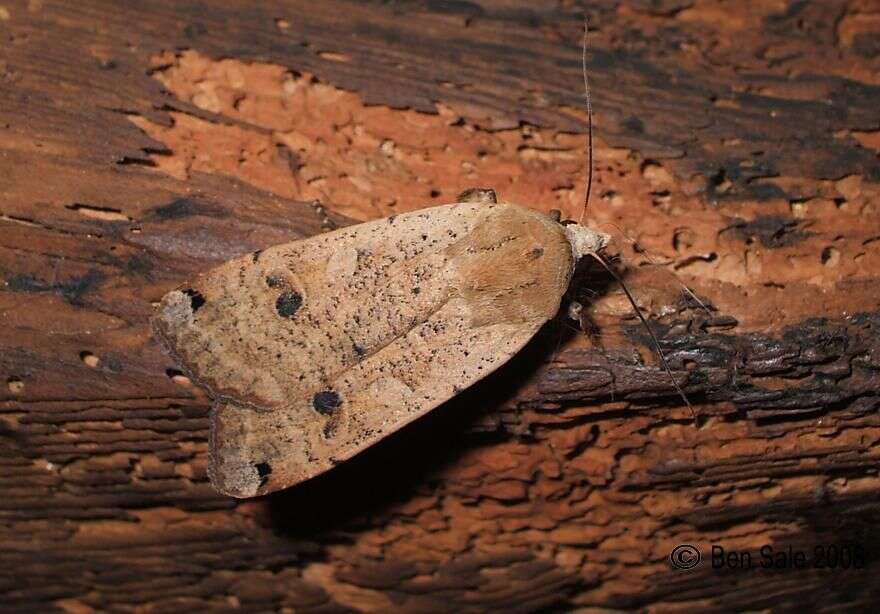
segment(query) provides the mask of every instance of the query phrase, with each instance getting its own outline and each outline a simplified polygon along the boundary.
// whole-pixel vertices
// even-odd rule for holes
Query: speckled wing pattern
[[[210,476],[218,491],[244,498],[273,491],[313,477],[414,420],[503,365],[557,312],[575,262],[563,227],[544,215],[512,204],[458,203],[403,214],[280,245],[227,262],[163,298],[153,324],[156,333],[195,382],[206,388],[216,401],[211,425]]]

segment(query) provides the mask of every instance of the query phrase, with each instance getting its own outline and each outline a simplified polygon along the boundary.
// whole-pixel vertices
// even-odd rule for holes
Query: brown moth
[[[564,225],[542,213],[508,203],[497,203],[492,190],[473,190],[458,203],[414,211],[271,247],[227,262],[163,298],[152,324],[156,333],[195,382],[204,387],[216,401],[211,420],[209,477],[220,492],[237,497],[250,497],[282,489],[318,475],[418,418],[503,365],[531,339],[541,326],[556,315],[578,259],[603,252],[609,237],[578,224]]]

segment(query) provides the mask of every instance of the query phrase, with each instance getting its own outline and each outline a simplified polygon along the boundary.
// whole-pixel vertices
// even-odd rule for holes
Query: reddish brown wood
[[[651,320],[670,364],[694,405],[696,421],[678,397],[618,289],[596,271],[584,271],[573,293],[591,304],[588,317],[598,332],[592,343],[559,320],[504,369],[377,447],[316,480],[270,497],[241,503],[214,493],[205,478],[208,399],[185,381],[147,333],[151,304],[182,280],[232,256],[352,221],[452,200],[464,188],[489,184],[508,200],[578,216],[584,165],[580,62],[581,9],[572,3],[464,2],[129,3],[5,1],[0,4],[0,458],[0,590],[4,609],[28,611],[227,611],[571,611],[581,607],[755,609],[803,604],[855,609],[877,601],[878,444],[880,203],[880,11],[868,0],[727,3],[714,0],[598,2],[587,7],[592,29],[589,65],[596,106],[596,182],[590,222],[615,233],[620,270]],[[726,570],[674,570],[666,557],[680,543],[757,552],[762,545],[812,551],[816,546],[858,544],[867,557],[864,569]],[[700,308],[650,256],[685,281],[711,309]]]

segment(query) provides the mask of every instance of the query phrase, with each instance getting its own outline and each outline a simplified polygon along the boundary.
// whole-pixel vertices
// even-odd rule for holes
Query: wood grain
[[[878,424],[880,128],[880,14],[870,0],[723,3],[715,0],[596,2],[586,9],[593,29],[589,65],[596,106],[596,190],[588,218],[615,236],[622,270],[695,406],[696,421],[681,404],[617,288],[596,271],[583,271],[576,295],[589,301],[593,340],[552,324],[505,368],[380,446],[297,488],[247,503],[221,497],[206,482],[208,402],[149,337],[147,320],[160,296],[191,276],[231,257],[347,223],[443,202],[468,187],[495,187],[504,200],[578,216],[584,165],[580,61],[581,9],[572,3],[468,2],[114,3],[1,0],[0,42],[0,399],[0,592],[8,611],[532,611],[586,607],[748,609],[809,605],[856,610],[876,602]],[[749,551],[858,543],[869,557],[865,569],[765,571],[674,570],[666,557],[681,542]],[[708,312],[685,295],[671,270],[710,306]]]

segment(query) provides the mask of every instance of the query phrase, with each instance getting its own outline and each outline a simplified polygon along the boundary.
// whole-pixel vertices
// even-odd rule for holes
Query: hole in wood
[[[7,386],[10,392],[14,394],[19,394],[23,392],[24,388],[24,382],[20,378],[14,377],[10,377],[7,381]]]
[[[180,371],[176,369],[170,368],[166,370],[166,375],[175,383],[179,385],[186,386],[190,386],[192,383],[190,379]]]
[[[95,368],[99,365],[100,359],[96,355],[91,352],[87,351],[81,351],[80,354],[80,358],[83,363],[87,366],[91,368]]]

